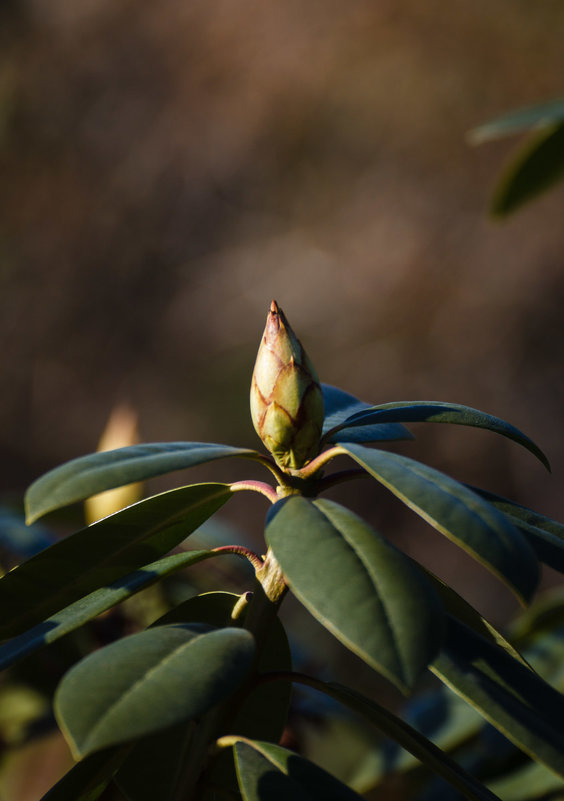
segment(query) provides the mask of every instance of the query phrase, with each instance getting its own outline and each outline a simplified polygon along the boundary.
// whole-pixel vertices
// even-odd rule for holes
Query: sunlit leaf
[[[293,592],[316,618],[350,649],[404,691],[412,686],[438,649],[441,638],[442,610],[431,587],[413,564],[358,516],[335,503],[323,500],[312,502],[302,497],[293,496],[273,506],[267,519],[266,536]]]
[[[509,423],[479,410],[457,404],[429,401],[409,401],[388,403],[359,410],[343,420],[332,429],[331,441],[352,441],[348,439],[342,440],[335,434],[341,429],[349,429],[380,424],[424,422],[455,424],[488,430],[506,437],[520,444],[536,456],[550,470],[549,461],[539,447],[528,437]]]
[[[3,611],[0,627],[0,639],[16,636],[97,589],[115,582],[141,567],[161,557],[176,546],[224,504],[232,495],[228,485],[214,483],[188,486],[154,496],[106,518],[54,544],[7,574],[0,581],[0,607]]]
[[[483,124],[471,131],[469,135],[470,141],[474,144],[479,144],[483,142],[521,133],[536,127],[545,127],[554,125],[555,123],[564,122],[564,98],[558,98],[547,102],[513,110]]]
[[[499,511],[463,485],[435,469],[401,455],[349,443],[341,445],[360,465],[430,524],[454,542],[507,583],[520,599],[529,601],[536,588],[539,576],[535,553],[524,536]]]
[[[251,669],[255,652],[254,639],[249,632],[237,628],[214,629],[196,624],[155,627],[122,639],[91,654],[73,667],[64,677],[55,695],[55,710],[58,722],[76,757],[80,758],[96,751],[141,737],[185,720],[190,720],[205,712],[239,688]]]
[[[540,764],[535,762],[530,762],[489,783],[489,788],[505,801],[534,801],[534,799],[543,799],[555,801],[559,798],[564,797],[564,781]]]
[[[32,484],[26,494],[26,514],[28,523],[53,510],[110,489],[226,457],[252,457],[258,455],[252,450],[217,444],[201,443],[170,442],[138,445],[92,454],[72,460],[48,472]]]

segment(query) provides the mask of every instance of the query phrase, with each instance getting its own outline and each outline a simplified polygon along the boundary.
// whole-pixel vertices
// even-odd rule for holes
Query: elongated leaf
[[[104,750],[90,756],[77,764],[68,772],[42,797],[41,801],[96,801],[108,785],[120,764],[127,754],[128,747],[123,747]]]
[[[338,426],[334,426],[330,433],[332,441],[352,441],[348,439],[342,440],[335,435],[341,429],[349,429],[386,423],[425,422],[455,424],[485,429],[504,436],[520,444],[536,456],[550,471],[550,465],[547,458],[538,446],[528,437],[512,425],[498,418],[473,408],[451,403],[428,401],[409,401],[383,404],[356,411],[350,416],[341,421]]]
[[[534,762],[530,762],[501,777],[490,782],[490,788],[506,801],[534,801],[534,799],[545,799],[545,801],[555,801],[564,797],[564,784],[561,778],[557,776],[542,765]]]
[[[381,732],[395,741],[424,764],[456,788],[466,797],[475,801],[493,801],[497,798],[478,781],[465,771],[443,752],[416,730],[398,717],[374,701],[349,688],[333,682],[327,683],[313,678],[295,674],[295,680],[303,683],[329,695],[356,712],[378,728]]]
[[[436,470],[404,456],[349,443],[341,445],[356,461],[407,505],[438,530],[466,551],[508,584],[521,600],[529,601],[538,583],[538,565],[534,551],[525,538],[501,513],[465,486]]]
[[[163,577],[183,568],[208,558],[219,555],[209,551],[193,551],[172,555],[147,565],[109,586],[98,589],[18,636],[0,645],[0,671],[46,645],[49,644],[81,626],[98,615],[159,580]]]
[[[559,775],[564,777],[564,697],[545,682],[535,673],[507,654],[504,650],[493,645],[459,622],[449,617],[446,639],[440,654],[431,667],[432,671],[449,687],[466,700],[517,746],[534,759],[541,762]]]
[[[351,650],[394,683],[404,692],[412,686],[438,649],[441,638],[442,610],[432,589],[414,565],[358,516],[335,503],[323,500],[312,502],[302,497],[293,496],[273,506],[267,519],[266,536],[293,592],[315,617]]]
[[[360,801],[361,797],[324,770],[308,760],[277,745],[259,741],[236,739],[233,745],[239,785],[244,801],[323,801]]]
[[[537,195],[551,187],[564,176],[564,124],[561,123],[538,134],[524,146],[510,162],[495,191],[491,206],[492,215],[502,217],[513,212]]]
[[[556,123],[564,122],[564,98],[558,98],[547,102],[513,110],[483,124],[471,131],[469,136],[472,143],[477,144],[490,140],[497,139],[524,132],[533,128],[551,126]]]
[[[0,607],[3,611],[0,627],[0,639],[17,636],[72,603],[99,588],[113,583],[142,566],[162,556],[178,544],[225,503],[232,494],[228,485],[214,483],[189,486],[163,493],[140,502],[102,520],[53,545],[5,575],[0,581]]]
[[[227,457],[243,457],[252,458],[258,455],[254,450],[210,443],[169,442],[139,445],[95,453],[72,460],[49,472],[34,482],[26,493],[26,517],[28,523],[55,509],[86,498],[109,489]]]
[[[55,710],[58,721],[75,755],[80,758],[101,749],[126,742],[200,715],[239,688],[251,669],[255,653],[254,640],[250,632],[233,628],[218,629],[193,624],[156,627],[125,638],[91,654],[72,668],[64,677],[55,695]]]
[[[403,425],[396,423],[383,423],[356,429],[348,429],[340,424],[356,413],[371,409],[370,405],[335,387],[322,383],[322,389],[324,401],[325,417],[323,426],[324,442],[334,442],[334,433],[340,431],[340,441],[366,442],[387,441],[406,439],[413,439],[413,435]]]
[[[559,572],[564,572],[564,525],[548,517],[488,491],[472,487],[471,489],[485,499],[506,516],[509,521],[525,535],[537,555],[538,559]]]

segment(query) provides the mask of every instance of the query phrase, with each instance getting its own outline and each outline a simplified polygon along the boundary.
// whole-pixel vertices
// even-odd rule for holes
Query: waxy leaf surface
[[[323,500],[313,502],[299,496],[292,496],[273,506],[267,519],[266,536],[293,592],[309,611],[347,647],[384,675],[404,692],[411,687],[436,653],[441,641],[442,609],[434,592],[422,574],[409,560],[359,517],[338,504]]]
[[[4,611],[0,624],[0,638],[4,639],[18,635],[93,591],[115,582],[141,567],[161,557],[181,542],[226,502],[232,495],[229,485],[214,483],[194,485],[166,492],[135,504],[88,527],[56,543],[5,575],[0,581],[0,606]]]
[[[208,443],[169,442],[138,445],[95,453],[72,460],[50,471],[34,482],[27,491],[25,498],[27,522],[30,523],[50,511],[113,488],[227,457],[243,457],[252,458],[258,454],[252,450],[224,445]]]
[[[434,527],[453,541],[508,584],[521,600],[529,601],[536,588],[539,577],[538,565],[534,551],[525,537],[497,510],[468,488],[444,474],[419,462],[400,455],[349,443],[341,445],[357,462],[408,506]]]
[[[360,801],[361,797],[348,787],[321,768],[308,760],[290,751],[272,743],[248,740],[238,740],[233,746],[240,790],[244,801],[319,801]]]
[[[564,697],[545,682],[534,672],[512,657],[504,650],[492,644],[461,623],[449,617],[446,638],[440,654],[431,667],[432,671],[449,687],[474,707],[494,726],[526,753],[560,775],[564,777]]]
[[[454,424],[485,429],[504,436],[520,444],[536,456],[550,470],[550,466],[547,458],[541,450],[533,441],[512,425],[498,418],[481,411],[461,405],[443,402],[419,401],[409,401],[383,404],[358,410],[335,426],[330,441],[350,441],[346,439],[341,439],[336,435],[340,429],[369,426],[386,423],[425,422]]]
[[[322,389],[324,401],[325,415],[323,426],[323,437],[325,442],[333,442],[338,431],[339,433],[339,441],[366,442],[387,441],[413,439],[413,436],[406,427],[398,423],[383,423],[355,428],[342,427],[343,422],[358,412],[362,412],[370,409],[371,405],[363,402],[346,392],[330,385],[322,384]]]
[[[237,628],[214,629],[196,624],[157,627],[122,639],[91,654],[73,667],[64,677],[55,694],[55,714],[76,758],[80,758],[99,750],[135,739],[202,714],[239,688],[251,669],[255,652],[254,638],[249,632]]]

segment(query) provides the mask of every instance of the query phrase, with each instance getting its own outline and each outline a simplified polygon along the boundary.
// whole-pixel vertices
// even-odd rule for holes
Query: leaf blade
[[[295,496],[275,504],[267,518],[266,537],[293,592],[312,614],[342,642],[371,666],[384,675],[404,692],[412,686],[440,645],[442,610],[434,593],[421,574],[406,558],[366,523],[347,509],[329,501],[312,501]]]
[[[497,510],[463,485],[435,469],[398,454],[367,448],[356,444],[346,443],[341,446],[348,454],[409,507],[435,528],[462,548],[506,583],[521,601],[529,601],[539,581],[538,565],[534,551],[520,532]]]
[[[201,464],[221,458],[238,457],[252,458],[257,455],[254,450],[210,443],[169,442],[138,445],[95,453],[72,460],[50,471],[38,479],[29,488],[25,496],[26,516],[28,524],[53,510],[110,489]]]
[[[132,635],[94,652],[74,666],[64,677],[55,694],[55,711],[57,719],[74,754],[81,758],[102,749],[138,738],[200,715],[225,698],[241,685],[251,669],[255,651],[254,639],[249,632],[236,628],[214,629],[192,624],[157,627]]]

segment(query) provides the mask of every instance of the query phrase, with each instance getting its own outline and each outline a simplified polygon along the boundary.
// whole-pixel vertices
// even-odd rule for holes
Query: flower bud
[[[298,470],[318,454],[324,415],[322,391],[315,370],[303,348],[277,304],[273,301],[271,306],[261,344],[257,356],[252,379],[250,400],[252,421],[256,431],[266,447],[272,454],[277,464],[285,470]]]

